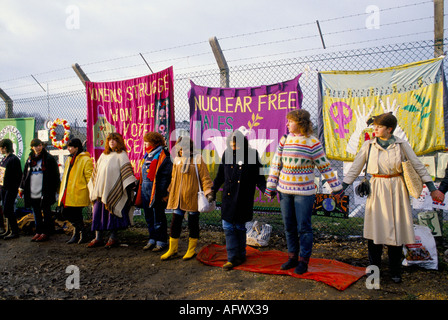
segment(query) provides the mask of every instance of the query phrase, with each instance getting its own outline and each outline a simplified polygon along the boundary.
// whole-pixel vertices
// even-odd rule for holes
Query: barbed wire
[[[277,44],[286,42],[295,41],[301,40],[309,38],[319,38],[319,34],[313,35],[292,38],[286,39],[267,42],[237,47],[231,48],[229,48],[221,51],[229,51],[250,48],[260,46],[264,46],[273,44]],[[326,35],[333,35],[338,34],[363,30],[365,29],[365,27],[362,27],[354,29],[349,29],[337,31],[325,33],[322,34]],[[414,22],[417,20],[424,20],[434,18],[433,16],[429,17],[428,17],[411,20],[407,20],[396,22],[384,24],[381,25],[383,26],[388,26],[400,24],[410,22]],[[386,38],[382,38],[378,40],[381,40]],[[404,35],[399,35],[402,36]]]
[[[223,40],[248,37],[271,32],[314,25],[316,21],[280,27],[226,36],[217,39]],[[318,38],[319,34],[311,35],[252,44],[223,49],[223,52],[227,52],[284,43],[312,38]],[[254,59],[258,59],[322,49],[321,48],[313,47],[298,50],[238,58],[229,60],[229,62],[234,62]],[[159,60],[151,61],[151,65],[157,64],[161,64],[175,61],[179,63],[187,61],[192,58],[209,55],[212,56],[212,52],[210,51]],[[171,47],[143,52],[142,55],[147,55],[185,48],[192,47],[199,45],[208,44],[208,41],[199,41],[191,43],[173,46]],[[430,31],[399,35],[379,38],[371,40],[359,41],[329,46],[330,47],[340,47],[358,44],[365,42],[379,41],[401,37],[411,36],[430,32]],[[134,54],[97,61],[82,63],[81,66],[90,66],[112,62],[132,58],[139,58],[140,53]],[[143,63],[139,64],[135,64],[91,71],[87,74],[97,74],[138,67],[145,67]],[[415,3],[402,5],[386,8],[381,8],[381,12],[396,10],[428,4],[434,1],[428,0]],[[321,20],[319,21],[322,23],[341,20],[364,16],[369,13],[363,12]],[[427,17],[380,24],[382,27],[391,26],[406,23],[415,23],[415,21],[421,21],[434,18],[434,16]],[[367,29],[366,28],[355,28],[329,32],[324,32],[323,35],[330,36],[346,34]],[[79,81],[78,76],[74,75],[73,76],[52,78],[45,80],[45,83],[53,83],[68,80]],[[33,76],[39,76],[51,74],[69,70],[73,72],[71,68],[64,67],[37,73]],[[25,75],[0,81],[0,83],[15,82],[23,80],[30,81],[30,75]],[[26,88],[35,86],[37,84],[32,82],[27,84],[22,84],[5,88],[6,91]],[[177,68],[177,70],[184,70],[215,65],[211,62],[206,64],[199,64]],[[56,87],[52,89],[68,88],[78,86],[77,85],[65,85],[62,87]],[[32,92],[28,92],[24,94],[29,94]]]
[[[301,27],[306,26],[315,25],[316,21],[309,22],[300,24],[281,27],[276,28],[268,29],[252,32],[228,36],[219,38],[221,40],[235,38],[239,37],[255,35],[257,34],[270,32]],[[353,14],[340,17],[331,18],[320,20],[320,22],[327,22],[339,20],[343,19],[347,19],[356,17],[365,16],[367,13],[364,12],[362,13]],[[387,11],[406,8],[408,7],[431,3],[433,2],[433,0],[430,0],[417,3],[398,6],[381,9],[383,11]]]
[[[416,33],[412,33],[404,35],[401,35],[386,37],[375,39],[364,40],[360,40],[353,42],[328,46],[326,47],[329,48],[333,48],[346,46],[354,44],[369,43],[373,41],[386,40],[388,40],[396,38],[400,38],[404,36],[409,36],[428,33],[432,33],[434,31],[421,31],[423,32]],[[285,52],[259,56],[242,58],[227,61],[230,62],[235,62],[247,60],[258,59],[264,58],[268,56],[270,57],[299,53],[309,51],[315,51],[320,50],[323,48],[321,47],[313,47],[315,48],[310,48]]]

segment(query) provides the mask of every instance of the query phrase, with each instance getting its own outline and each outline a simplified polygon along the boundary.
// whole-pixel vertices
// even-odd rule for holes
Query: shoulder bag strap
[[[367,175],[368,161],[369,163],[370,152],[372,144],[370,142],[369,145],[368,153],[367,157],[366,166],[364,170],[365,177]]]
[[[201,181],[199,177],[197,165],[196,158],[194,158],[194,161],[196,173],[198,181],[199,191],[200,192],[202,192],[201,183]]]
[[[402,153],[402,158],[404,155],[405,160],[404,161],[410,160],[409,159],[407,155],[406,152],[403,147],[401,142],[400,145],[399,143]]]

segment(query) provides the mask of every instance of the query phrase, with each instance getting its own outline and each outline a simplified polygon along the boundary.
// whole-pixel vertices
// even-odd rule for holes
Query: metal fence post
[[[13,101],[1,88],[0,91],[0,96],[5,103],[5,118],[13,118]]]
[[[76,63],[72,65],[72,67],[79,78],[85,87],[85,82],[88,81],[90,81],[86,74],[84,72],[81,68],[78,63]]]
[[[444,54],[443,46],[444,32],[444,1],[442,0],[434,0],[434,57],[438,57]]]
[[[209,39],[209,41],[220,71],[220,86],[228,88],[229,86],[229,69],[227,63],[220,46],[218,41],[216,37],[213,37]]]

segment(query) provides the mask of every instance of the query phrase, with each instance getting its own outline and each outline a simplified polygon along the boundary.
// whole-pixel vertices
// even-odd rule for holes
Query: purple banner
[[[274,152],[280,137],[286,133],[286,114],[291,110],[301,108],[302,94],[299,83],[300,73],[295,79],[279,83],[255,87],[235,88],[217,88],[198,86],[191,81],[191,88],[189,92],[190,120],[190,134],[197,147],[208,150],[215,150],[217,156],[221,158],[226,146],[225,141],[227,136],[235,130],[239,130],[245,134],[252,148],[257,149],[261,157],[267,152]]]
[[[112,82],[86,82],[87,102],[87,150],[96,161],[104,150],[107,135],[112,132],[117,132],[123,135],[130,160],[136,171],[138,162],[143,156],[145,151],[143,137],[148,132],[155,131],[163,134],[170,147],[175,143],[169,140],[170,134],[175,128],[173,89],[173,68],[170,67],[157,73],[137,78]]]

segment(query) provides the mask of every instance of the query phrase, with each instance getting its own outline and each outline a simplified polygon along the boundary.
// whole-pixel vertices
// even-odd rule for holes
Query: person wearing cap
[[[25,207],[33,209],[34,217],[35,221],[36,233],[31,240],[37,242],[46,241],[50,235],[54,230],[53,218],[52,214],[51,207],[56,201],[56,193],[58,192],[60,184],[60,176],[57,162],[53,156],[49,154],[41,140],[36,138],[31,141],[30,145],[32,150],[25,164],[19,190],[19,195],[24,197]]]
[[[19,237],[19,230],[16,217],[14,213],[14,204],[17,197],[19,185],[21,179],[22,173],[21,163],[18,157],[13,152],[13,145],[11,139],[4,139],[0,141],[0,150],[3,155],[3,157],[0,163],[0,167],[3,172],[3,176],[0,182],[1,197],[3,214],[7,220],[7,227],[4,233],[0,234],[0,238],[7,240]],[[3,216],[1,216],[1,223],[0,227],[3,227]]]
[[[393,134],[398,122],[396,117],[391,113],[385,113],[368,119],[368,125],[373,123],[375,138],[364,142],[354,160],[350,170],[343,179],[343,190],[355,181],[365,166],[369,154],[367,173],[373,176],[370,180],[371,188],[371,194],[367,197],[364,221],[364,236],[368,241],[368,254],[370,265],[374,265],[380,268],[383,246],[386,245],[388,249],[389,266],[390,276],[393,282],[398,283],[402,281],[401,272],[402,245],[415,243],[412,212],[409,199],[409,194],[403,178],[402,159],[404,159],[403,151],[423,181],[428,187],[434,199],[436,188],[424,165],[419,160],[409,143]]]
[[[67,148],[69,155],[66,160],[59,192],[58,206],[63,208],[63,216],[72,224],[74,229],[72,237],[67,242],[67,244],[78,243],[83,243],[86,239],[84,232],[84,225],[82,212],[84,207],[90,205],[89,190],[87,185],[91,177],[93,169],[93,162],[88,152],[84,152],[82,141],[76,137],[68,141]]]

